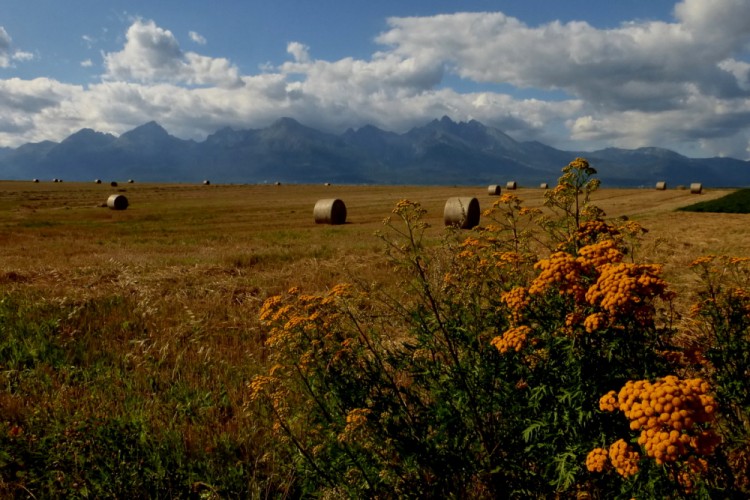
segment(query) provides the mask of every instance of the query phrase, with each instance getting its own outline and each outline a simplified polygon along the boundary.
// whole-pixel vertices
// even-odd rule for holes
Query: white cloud
[[[16,50],[12,55],[12,59],[15,61],[26,61],[33,60],[35,57],[33,53],[28,52],[24,51]]]
[[[200,139],[222,126],[262,127],[281,116],[291,116],[307,124],[335,132],[369,123],[399,132],[446,114],[457,120],[475,119],[509,132],[518,139],[542,141],[565,149],[594,149],[607,146],[636,147],[656,144],[706,156],[722,154],[747,158],[750,128],[750,0],[685,0],[675,5],[673,21],[632,21],[604,30],[583,22],[554,22],[533,26],[501,13],[471,13],[388,19],[388,28],[376,38],[382,49],[366,59],[347,57],[331,61],[312,58],[310,47],[298,42],[287,43],[288,62],[266,65],[259,74],[242,75],[232,61],[183,50],[173,33],[151,21],[137,20],[128,28],[122,50],[103,54],[105,71],[101,82],[82,88],[47,80],[0,80],[0,114],[7,119],[0,133],[0,145],[46,139],[60,140],[84,126],[119,134],[154,118],[176,136]],[[0,28],[0,64],[11,65],[14,56],[9,35]],[[447,82],[457,79],[480,86],[481,92],[447,88]],[[541,97],[519,98],[513,87]],[[192,31],[189,38],[199,45],[204,38]],[[543,100],[546,91],[554,91],[554,100]]]
[[[186,53],[182,51],[177,40],[170,31],[159,27],[152,21],[144,21],[139,19],[132,24],[126,34],[126,42],[122,51],[105,54],[105,80],[114,81],[122,80],[146,83],[160,83],[167,82],[190,85],[213,85],[225,87],[241,86],[242,82],[237,68],[224,58],[211,58],[191,52]]]
[[[10,48],[12,39],[4,28],[5,27],[0,26],[0,68],[8,67],[10,63]]]
[[[12,46],[12,39],[3,26],[0,26],[0,68],[7,68],[12,66],[14,61],[28,61],[34,59],[34,54],[28,52],[15,49]]]
[[[309,61],[309,47],[305,45],[298,42],[290,42],[287,46],[287,52],[293,56],[296,62],[305,63]]]
[[[190,31],[189,34],[190,39],[194,42],[199,45],[206,45],[207,41],[205,37],[194,31]]]
[[[86,60],[80,62],[81,67],[83,67],[88,68],[93,66],[93,63],[91,59],[86,59]]]
[[[745,91],[750,91],[750,63],[729,58],[719,63],[718,67],[734,76],[739,87]]]

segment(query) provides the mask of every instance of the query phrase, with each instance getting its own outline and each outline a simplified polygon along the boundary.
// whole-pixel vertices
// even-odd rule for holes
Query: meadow
[[[258,318],[267,300],[293,289],[302,294],[327,293],[343,282],[389,291],[403,291],[406,278],[386,257],[387,244],[374,233],[386,230],[383,221],[401,199],[421,203],[426,224],[421,242],[425,248],[439,248],[444,242],[443,205],[451,196],[475,196],[484,211],[498,198],[488,195],[486,187],[373,186],[120,184],[120,188],[90,183],[0,182],[0,495],[22,498],[57,496],[80,497],[240,498],[297,497],[316,489],[298,478],[299,470],[289,466],[296,454],[277,435],[272,412],[251,396],[250,384],[274,364],[266,343],[274,329]],[[675,304],[687,304],[700,279],[689,265],[704,254],[750,256],[749,215],[683,212],[676,210],[698,201],[718,199],[734,190],[710,189],[697,196],[688,190],[618,189],[603,187],[591,194],[591,201],[611,218],[636,222],[648,230],[629,258],[663,265],[663,277],[676,294]],[[347,204],[347,223],[337,226],[314,224],[312,213],[316,200],[339,197]],[[544,208],[545,190],[523,186],[512,192],[530,208]],[[131,203],[127,210],[115,211],[102,206],[111,193],[123,193]],[[467,486],[477,497],[487,490],[473,483]],[[329,487],[328,496],[352,495]],[[570,484],[559,482],[552,487],[567,492]],[[461,239],[474,231],[460,231]]]

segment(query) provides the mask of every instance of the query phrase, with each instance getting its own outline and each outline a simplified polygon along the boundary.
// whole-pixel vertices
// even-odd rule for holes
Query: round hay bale
[[[103,182],[99,179],[95,179],[94,182],[96,184],[100,184]]]
[[[281,186],[281,182],[278,181],[273,184],[276,186]]]
[[[112,181],[110,184],[111,187],[117,187],[118,185],[118,183],[116,181]]]
[[[701,194],[702,192],[702,184],[700,183],[691,183],[690,186],[690,190],[691,194]]]
[[[118,194],[113,194],[108,197],[107,203],[107,207],[113,210],[125,210],[129,204],[127,199],[124,195]]]
[[[211,184],[210,181],[211,180],[204,180],[203,183],[203,185],[209,185]]]
[[[540,189],[547,190],[549,186],[548,187],[548,183],[541,183],[540,185]]]
[[[517,189],[517,185],[516,181],[508,181],[506,184],[506,189],[511,190],[515,190]]]
[[[324,183],[325,186],[331,186],[331,183],[329,182]]]
[[[345,223],[347,214],[347,210],[343,201],[339,199],[322,199],[317,201],[314,207],[314,219],[316,224],[329,224],[336,225]]]
[[[656,184],[656,190],[665,190],[667,189],[667,185],[665,181],[658,181]]]
[[[478,200],[472,197],[454,197],[448,199],[445,205],[444,212],[444,224],[447,226],[455,226],[464,229],[471,229],[479,224],[480,214],[480,208]]]
[[[493,196],[500,195],[501,193],[501,189],[500,185],[489,185],[488,188],[488,195]]]
[[[130,184],[133,184],[134,182],[134,180],[133,179],[129,179],[127,182]]]
[[[33,180],[34,183],[39,183],[39,179],[35,178]]]

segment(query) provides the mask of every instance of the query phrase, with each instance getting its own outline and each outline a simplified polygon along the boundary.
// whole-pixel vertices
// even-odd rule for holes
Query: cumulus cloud
[[[156,83],[169,82],[190,85],[232,87],[242,86],[242,82],[237,67],[224,58],[212,58],[192,52],[183,52],[175,36],[169,31],[158,26],[152,21],[145,21],[138,19],[127,29],[125,46],[122,51],[104,54],[106,72],[103,79],[113,81],[123,80],[145,83]]]
[[[29,52],[19,50],[12,47],[12,39],[3,26],[0,26],[0,68],[6,68],[11,67],[14,61],[26,61],[34,59],[34,55]]]
[[[290,42],[287,46],[287,53],[291,54],[294,58],[296,62],[305,63],[309,61],[309,47],[305,45],[298,42]]]
[[[194,42],[199,45],[205,45],[207,42],[206,38],[194,31],[190,31],[189,34],[190,39]]]
[[[0,113],[9,117],[3,126],[17,132],[0,132],[0,144],[44,138],[60,139],[84,126],[118,134],[154,118],[175,135],[199,139],[223,126],[262,127],[281,116],[291,116],[307,124],[335,132],[369,123],[398,133],[446,114],[457,120],[476,119],[524,140],[541,140],[557,147],[576,150],[610,146],[631,147],[658,145],[707,156],[718,154],[747,158],[750,139],[750,28],[750,0],[684,0],[676,4],[671,21],[636,20],[603,30],[584,21],[552,22],[533,26],[500,12],[464,13],[387,19],[387,29],[374,38],[381,48],[368,58],[317,59],[308,45],[293,41],[287,44],[288,61],[267,65],[257,74],[241,75],[236,65],[223,58],[215,58],[184,50],[173,33],[152,21],[136,20],[128,29],[121,50],[103,54],[105,70],[101,82],[80,88],[50,81],[0,80]],[[0,27],[0,66],[10,64],[15,56],[8,34]],[[483,90],[464,91],[449,86],[458,79]],[[206,42],[200,34],[190,31],[189,38],[199,45]]]

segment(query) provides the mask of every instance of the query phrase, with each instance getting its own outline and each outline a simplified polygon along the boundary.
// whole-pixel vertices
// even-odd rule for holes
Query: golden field
[[[121,184],[118,188],[90,183],[0,182],[0,305],[21,304],[20,325],[50,320],[56,336],[54,349],[63,349],[65,362],[36,348],[9,358],[17,365],[0,370],[0,423],[16,433],[29,432],[21,423],[55,421],[71,433],[77,422],[125,416],[163,437],[175,432],[188,449],[214,450],[228,441],[241,462],[252,463],[259,480],[248,488],[257,497],[276,495],[292,478],[274,476],[284,470],[268,450],[270,421],[250,412],[247,386],[253,376],[267,369],[263,343],[266,335],[257,318],[265,299],[294,287],[311,292],[328,290],[338,283],[358,280],[397,287],[402,279],[383,258],[384,243],[375,236],[399,199],[418,201],[427,212],[427,241],[437,244],[445,233],[442,210],[448,197],[476,196],[483,211],[497,198],[488,195],[486,186],[463,187],[381,186]],[[592,194],[592,201],[611,217],[629,217],[648,229],[636,260],[664,264],[664,276],[679,297],[688,295],[696,279],[687,264],[706,253],[750,257],[749,215],[676,212],[679,207],[729,194],[730,190],[707,190],[697,196],[684,189],[609,189],[604,187]],[[312,211],[317,199],[341,198],[348,208],[347,224],[336,226],[315,224]],[[545,190],[521,187],[514,192],[529,207],[542,207]],[[126,211],[105,208],[108,195],[123,193],[131,204]]]
[[[193,288],[262,303],[263,298],[294,285],[319,290],[352,276],[387,281],[390,274],[378,264],[382,243],[373,236],[398,200],[419,201],[426,210],[430,236],[437,240],[444,231],[442,217],[445,201],[452,196],[475,196],[484,211],[497,197],[489,196],[485,187],[341,186],[283,185],[201,185],[135,184],[117,187],[84,183],[59,183],[1,182],[0,187],[0,237],[3,286],[38,288],[51,296],[81,296],[131,286],[160,290],[159,295],[184,294]],[[749,215],[675,212],[676,208],[725,195],[731,190],[707,190],[697,196],[687,190],[613,189],[603,188],[593,194],[593,203],[604,209],[608,217],[629,217],[649,229],[641,258],[664,263],[669,277],[679,278],[686,263],[703,254],[750,255],[750,238],[746,238]],[[312,214],[317,199],[341,198],[349,211],[345,226],[315,225]],[[514,192],[530,207],[542,206],[544,190],[521,187]],[[109,194],[125,194],[131,206],[125,211],[108,210],[104,205]]]

